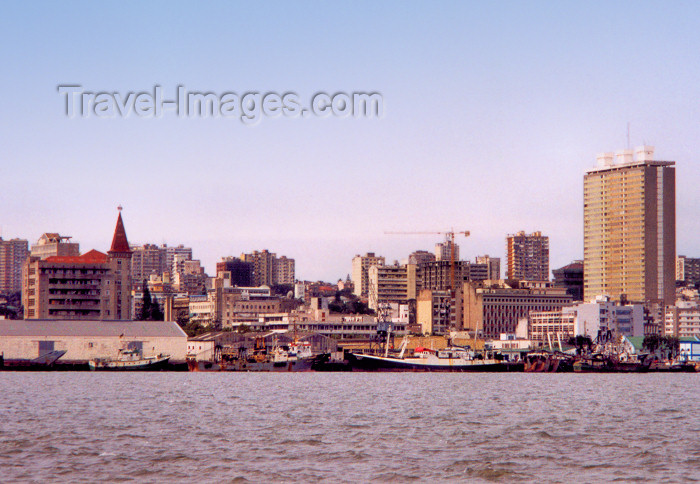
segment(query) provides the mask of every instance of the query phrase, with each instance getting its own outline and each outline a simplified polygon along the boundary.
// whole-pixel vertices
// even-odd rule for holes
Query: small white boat
[[[157,356],[143,357],[140,351],[133,349],[128,350],[120,349],[117,359],[95,359],[89,361],[89,366],[91,370],[114,371],[150,371],[163,369],[168,363],[170,356],[161,354]]]

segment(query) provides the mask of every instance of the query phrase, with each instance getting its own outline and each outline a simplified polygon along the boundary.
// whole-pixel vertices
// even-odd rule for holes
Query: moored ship
[[[157,356],[143,357],[142,353],[135,349],[121,349],[116,359],[93,359],[88,362],[91,371],[153,371],[160,370],[166,367],[171,356],[161,354]]]
[[[412,356],[406,356],[406,350],[408,339],[404,338],[399,354],[390,356],[387,350],[383,356],[360,353],[352,353],[351,368],[358,371],[413,371],[436,372],[490,372],[523,371],[523,362],[510,362],[489,358],[484,355],[480,355],[466,348],[451,346],[438,350],[421,347],[416,348]]]

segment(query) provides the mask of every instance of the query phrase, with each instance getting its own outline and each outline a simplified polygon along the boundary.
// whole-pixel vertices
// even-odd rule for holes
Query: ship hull
[[[351,366],[354,371],[369,371],[392,372],[406,371],[417,372],[523,372],[523,364],[491,360],[446,361],[443,363],[425,362],[417,361],[418,359],[405,359],[375,356],[371,355],[354,354],[351,362]]]
[[[89,363],[90,370],[95,371],[158,371],[167,367],[169,361],[169,357],[161,357],[145,360],[123,361],[101,361],[91,360]]]

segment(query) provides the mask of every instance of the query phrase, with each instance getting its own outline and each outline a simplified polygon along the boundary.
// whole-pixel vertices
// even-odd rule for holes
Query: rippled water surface
[[[0,482],[184,482],[342,482],[477,481],[507,482],[698,481],[700,477],[700,374],[595,375],[559,374],[433,374],[291,373],[287,374],[197,373],[107,374],[96,373],[0,373],[0,393],[3,399],[0,429]]]

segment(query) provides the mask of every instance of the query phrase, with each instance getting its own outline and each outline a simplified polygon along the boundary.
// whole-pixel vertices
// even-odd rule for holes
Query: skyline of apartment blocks
[[[538,281],[549,281],[549,236],[543,236],[540,231],[536,231],[531,234],[526,234],[523,230],[517,233],[507,235],[506,239],[507,279]]]
[[[622,150],[615,153],[605,153],[597,155],[597,166],[587,171],[584,177],[584,300],[591,300],[600,295],[608,295],[618,301],[624,294],[629,301],[651,304],[661,307],[674,304],[675,296],[676,249],[675,230],[675,161],[653,161],[654,147],[642,146],[634,150]]]
[[[265,285],[270,286],[282,284],[294,284],[295,280],[295,260],[284,256],[278,258],[276,254],[265,249],[261,251],[256,250],[251,253],[245,254],[241,254],[240,260],[250,264],[253,270],[252,277],[253,286],[260,286]]]
[[[25,309],[24,319],[112,320],[131,320],[131,253],[120,213],[118,217],[111,247],[107,254],[94,250],[79,256],[51,256],[45,259],[30,256],[22,267],[22,302]]]
[[[367,298],[369,294],[369,278],[368,271],[371,266],[376,265],[385,265],[385,258],[382,256],[376,256],[374,252],[367,252],[364,256],[356,255],[352,261],[352,272],[351,276],[353,284],[353,294],[361,298]]]
[[[45,259],[52,256],[80,256],[79,242],[70,242],[71,236],[62,236],[58,233],[45,233],[38,239],[37,243],[31,246],[30,256]]]
[[[696,285],[700,284],[700,258],[691,258],[681,255],[676,258],[676,280],[692,285]]]
[[[400,265],[396,263],[392,265],[373,265],[368,269],[369,293],[369,305],[370,309],[377,310],[380,304],[391,303],[405,304],[412,299],[416,299],[417,275],[417,266],[413,264]]]
[[[151,275],[161,276],[166,272],[172,275],[183,272],[185,261],[192,261],[192,247],[186,247],[182,244],[175,246],[169,246],[165,244],[158,246],[154,244],[147,243],[142,245],[131,245],[132,254],[131,265],[132,280],[134,285],[142,284],[143,280],[148,280]]]
[[[22,287],[22,267],[29,254],[28,245],[28,241],[24,239],[14,238],[10,240],[4,240],[0,236],[0,294],[7,294],[20,291]]]

